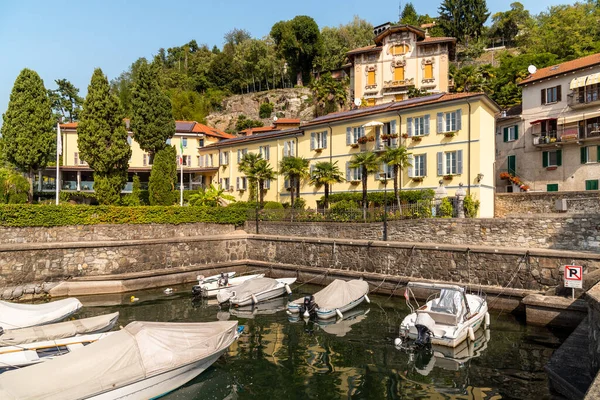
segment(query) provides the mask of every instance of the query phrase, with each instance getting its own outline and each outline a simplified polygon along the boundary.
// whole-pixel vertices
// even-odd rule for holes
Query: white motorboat
[[[76,320],[57,323],[37,327],[33,327],[4,331],[0,336],[0,355],[3,351],[1,350],[7,346],[21,346],[29,343],[53,341],[59,339],[72,338],[76,336],[94,334],[106,332],[112,329],[118,320],[119,312]]]
[[[50,361],[22,369],[10,371],[0,375],[0,398],[4,400],[31,400],[35,399],[56,400],[94,399],[99,400],[117,399],[142,400],[158,398],[185,384],[201,373],[216,361],[239,336],[236,321],[220,321],[207,323],[179,323],[133,322],[102,340],[91,344],[78,351]]]
[[[229,313],[239,318],[253,319],[256,315],[273,315],[280,311],[284,311],[286,307],[287,298],[283,297],[279,297],[256,304],[245,306],[233,308],[229,309]]]
[[[238,307],[256,304],[282,295],[286,293],[291,294],[290,285],[296,281],[296,278],[280,278],[276,279],[268,278],[258,278],[249,280],[234,288],[220,291],[217,295],[217,299],[220,304],[224,303],[228,301],[234,306]]]
[[[489,326],[489,317],[487,303],[485,297],[466,293],[464,288],[459,285],[427,283],[417,283],[411,282],[406,286],[405,297],[412,312],[402,322],[400,326],[400,338],[396,338],[396,345],[402,344],[402,338],[414,339],[417,346],[430,344],[451,347],[455,347],[468,338],[473,342],[475,338],[475,333],[482,325]],[[423,306],[419,306],[417,301],[417,308],[413,307],[410,301],[411,296],[416,301],[412,288],[433,293]]]
[[[265,274],[255,274],[253,275],[247,275],[230,278],[226,275],[217,280],[212,280],[209,282],[203,281],[199,281],[198,285],[193,286],[192,293],[197,296],[210,297],[216,297],[220,290],[232,288],[238,286],[243,283],[249,280],[259,278],[263,278]]]
[[[0,327],[5,330],[19,329],[33,326],[49,324],[61,321],[74,313],[80,309],[83,305],[75,298],[68,298],[52,302],[37,304],[25,304],[0,301]]]
[[[367,294],[369,289],[367,282],[362,280],[355,280],[347,281],[336,279],[326,287],[313,295],[309,295],[293,301],[288,304],[288,311],[293,314],[300,313],[303,317],[315,316],[321,319],[329,319],[337,316],[343,319],[343,313],[352,309],[357,306],[364,300],[370,302]]]
[[[344,318],[335,320],[330,319],[324,320],[317,320],[316,324],[325,332],[339,337],[343,337],[352,330],[351,326],[360,322],[366,318],[370,310],[362,308],[356,309],[356,308],[344,314]]]

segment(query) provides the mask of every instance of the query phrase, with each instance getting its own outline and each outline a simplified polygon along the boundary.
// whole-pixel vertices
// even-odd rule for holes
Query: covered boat
[[[234,288],[226,290],[221,290],[217,296],[218,303],[224,303],[228,301],[235,306],[245,306],[257,303],[281,296],[285,293],[291,294],[290,285],[296,281],[296,278],[281,278],[277,279],[267,278],[258,278],[249,280]]]
[[[314,315],[321,319],[329,319],[338,316],[343,319],[343,313],[357,306],[365,299],[369,303],[368,295],[368,282],[361,280],[355,280],[347,281],[336,279],[326,287],[317,293],[293,301],[288,304],[288,311],[293,314],[299,313],[306,317]]]
[[[50,400],[93,399],[100,400],[111,399],[146,400],[161,396],[183,385],[201,373],[222,355],[238,336],[237,321],[221,321],[206,323],[182,323],[132,322],[123,329],[78,351],[53,360],[26,368],[7,372],[0,376],[0,398],[4,400],[18,400],[41,399]]]
[[[400,326],[400,338],[396,338],[396,345],[402,343],[402,338],[415,339],[416,346],[429,345],[437,345],[455,347],[468,338],[473,342],[475,338],[475,331],[484,324],[489,326],[489,317],[486,297],[467,293],[463,287],[456,285],[428,283],[418,283],[410,282],[406,288],[405,297],[412,313],[405,317]],[[415,299],[412,289],[416,289],[426,292],[434,292],[422,307],[417,303],[416,311],[410,301],[411,297]]]
[[[34,304],[23,304],[0,301],[0,327],[5,330],[24,328],[34,326],[48,324],[60,321],[71,315],[80,309],[83,305],[75,298],[69,298],[48,303]]]
[[[37,327],[32,327],[5,331],[0,336],[0,347],[24,345],[23,344],[67,338],[81,335],[85,335],[106,332],[112,329],[118,320],[119,312],[72,321],[68,321]],[[3,350],[0,348],[0,354]]]
[[[264,274],[256,274],[252,275],[248,275],[230,278],[225,274],[221,279],[209,281],[209,282],[200,279],[198,285],[194,285],[192,289],[192,293],[197,296],[210,297],[214,297],[223,289],[227,289],[238,286],[248,280],[264,277]]]

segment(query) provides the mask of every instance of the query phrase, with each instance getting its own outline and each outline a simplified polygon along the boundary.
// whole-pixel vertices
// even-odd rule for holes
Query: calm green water
[[[191,322],[212,321],[218,319],[238,319],[240,324],[245,326],[244,335],[211,368],[194,380],[163,398],[167,400],[200,399],[398,399],[498,399],[502,398],[539,399],[549,398],[544,366],[553,352],[565,337],[567,333],[526,326],[510,315],[491,312],[491,325],[488,336],[480,329],[475,347],[470,350],[476,357],[458,362],[439,353],[429,358],[412,357],[392,346],[400,321],[409,313],[402,297],[390,299],[386,296],[370,295],[371,305],[362,304],[350,319],[339,324],[325,325],[289,321],[285,311],[273,312],[284,307],[287,297],[270,303],[267,313],[236,315],[207,302],[193,302],[190,293],[191,286],[175,287],[174,295],[166,295],[160,290],[133,293],[140,300],[131,304],[128,296],[80,298],[85,306],[82,316],[90,316],[117,310],[120,314],[120,326],[135,320]],[[305,285],[300,288],[300,293],[313,293],[321,287]],[[469,354],[469,348],[463,348],[461,353],[454,355],[455,359]],[[292,299],[301,295],[295,290]]]

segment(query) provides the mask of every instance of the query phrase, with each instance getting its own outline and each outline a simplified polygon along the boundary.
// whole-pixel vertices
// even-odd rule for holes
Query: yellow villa
[[[401,190],[435,189],[443,184],[449,196],[453,196],[461,184],[468,193],[481,202],[480,217],[493,217],[493,174],[495,115],[499,110],[498,106],[484,94],[474,93],[438,94],[332,114],[317,118],[303,125],[299,129],[283,130],[224,140],[201,149],[199,155],[221,160],[215,179],[223,188],[239,200],[249,201],[247,178],[238,169],[240,159],[248,152],[260,153],[275,169],[284,156],[298,156],[309,160],[311,169],[318,161],[337,162],[347,181],[333,185],[331,193],[362,191],[360,171],[349,167],[349,162],[353,155],[365,151],[373,151],[380,154],[388,147],[403,145],[411,152],[411,167],[401,172]],[[279,175],[276,180],[266,186],[265,201],[289,202],[289,184]],[[382,164],[380,173],[368,176],[368,191],[384,191],[386,178],[392,178],[392,169]],[[313,208],[325,193],[303,181],[299,195]]]
[[[181,145],[183,149],[184,190],[195,190],[204,185],[210,183],[217,170],[217,164],[209,157],[201,157],[197,151],[201,148],[234,136],[194,121],[176,121],[176,134],[166,142],[175,146],[179,155]],[[60,124],[62,139],[62,153],[60,165],[60,190],[67,191],[89,192],[93,190],[93,171],[85,161],[80,157],[77,144],[77,122]],[[131,192],[134,174],[139,177],[143,187],[147,186],[152,165],[152,159],[151,155],[141,150],[131,131],[129,131],[128,142],[132,149],[132,155],[129,162],[128,182],[123,192]],[[56,173],[54,168],[49,168],[40,172],[35,186],[38,192],[55,192]],[[125,119],[126,126],[129,130],[129,121]]]

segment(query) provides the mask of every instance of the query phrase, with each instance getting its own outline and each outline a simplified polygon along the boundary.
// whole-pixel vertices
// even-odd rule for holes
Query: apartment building
[[[532,191],[571,191],[598,190],[600,174],[600,53],[537,70],[518,84],[522,87],[522,113],[512,121],[498,120],[496,169],[499,173],[510,169]],[[498,184],[500,192],[504,185],[507,190],[512,185]],[[507,126],[513,125],[515,129],[506,131]]]
[[[353,97],[361,99],[369,106],[408,99],[409,89],[418,89],[433,93],[448,92],[450,84],[448,74],[450,61],[455,51],[456,39],[447,37],[429,37],[425,30],[409,25],[394,25],[387,23],[374,28],[374,44],[372,45],[352,50],[347,54],[352,66],[350,72],[350,85]]]
[[[361,170],[349,168],[349,162],[353,155],[366,151],[374,151],[380,154],[388,147],[403,145],[412,153],[411,167],[403,171],[400,182],[402,190],[436,189],[442,184],[451,197],[461,185],[475,198],[481,201],[480,216],[493,217],[493,174],[495,115],[499,110],[496,104],[484,94],[472,93],[456,94],[438,94],[332,114],[317,118],[296,129],[256,134],[250,136],[224,140],[201,149],[199,154],[210,155],[221,160],[216,178],[222,186],[239,200],[249,200],[247,178],[238,170],[239,160],[248,152],[261,153],[276,170],[283,156],[302,156],[309,161],[310,169],[319,161],[336,162],[346,178],[345,182],[333,185],[331,193],[361,191]],[[368,176],[368,191],[381,191],[393,189],[390,180],[394,171],[382,163],[380,173]],[[279,176],[266,187],[265,201],[288,201],[290,195],[288,182]],[[301,185],[300,195],[313,209],[324,193],[322,188],[318,190],[305,181]]]
[[[184,174],[183,184],[185,190],[193,190],[210,183],[218,168],[216,162],[210,157],[201,157],[197,150],[214,143],[234,136],[194,121],[176,121],[176,131],[173,137],[167,140],[167,144],[175,146],[179,155],[181,147],[183,147],[183,155],[182,159]],[[93,171],[80,155],[77,144],[77,122],[60,124],[62,139],[62,155],[59,169],[60,181],[60,189],[66,191],[93,191]],[[138,175],[143,187],[147,187],[153,160],[152,155],[143,151],[135,140],[133,133],[129,131],[128,141],[133,150],[129,163],[128,182],[123,191],[129,193],[132,189],[133,176]],[[56,172],[53,167],[39,172],[37,181],[35,184],[38,192],[55,192]],[[129,120],[125,120],[127,129],[129,129]]]

